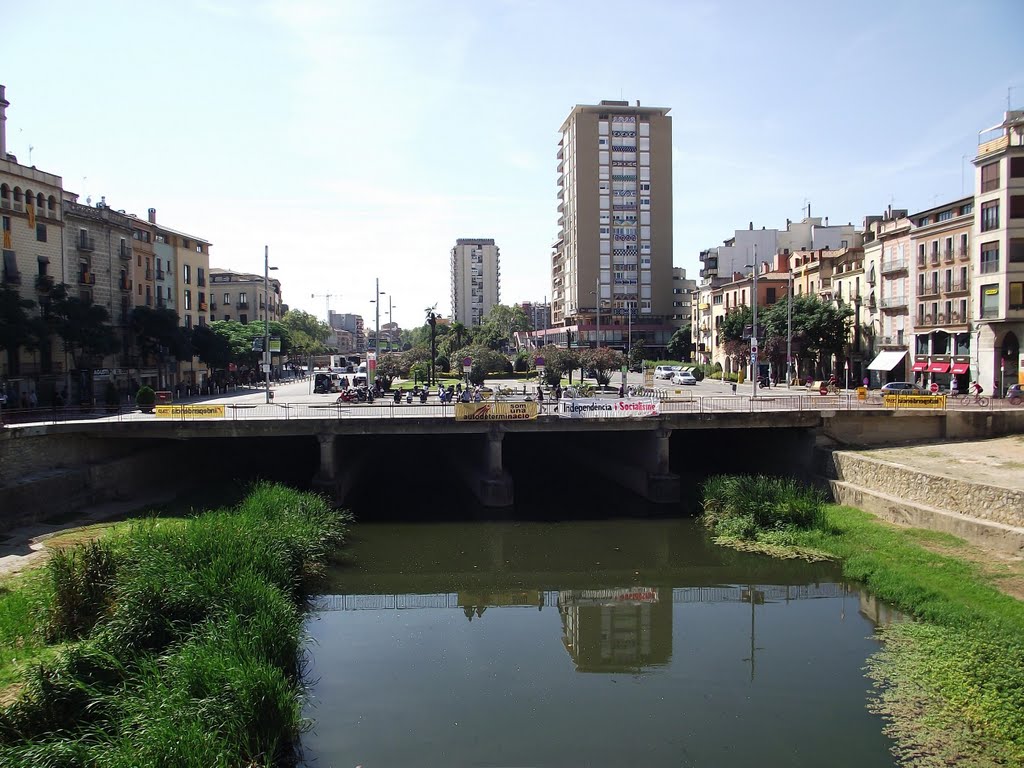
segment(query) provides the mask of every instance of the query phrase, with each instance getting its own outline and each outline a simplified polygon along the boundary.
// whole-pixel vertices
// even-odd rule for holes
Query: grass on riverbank
[[[885,525],[867,513],[847,507],[822,504],[821,517],[809,527],[785,526],[784,540],[777,547],[819,552],[841,561],[845,578],[861,583],[875,595],[922,622],[900,622],[879,630],[885,646],[869,661],[868,672],[877,688],[870,708],[886,719],[885,731],[894,739],[896,754],[903,764],[928,767],[955,764],[979,766],[1024,765],[1024,603],[999,591],[978,565],[953,555],[929,551],[921,542],[941,539],[947,550],[955,550],[954,537]],[[718,478],[705,486],[705,510],[710,506],[712,517],[729,487],[741,487],[763,507],[772,494],[754,494],[752,481],[733,486]],[[757,528],[750,539],[736,537],[736,541],[757,543],[766,529]],[[716,531],[715,521],[704,519]]]
[[[29,589],[21,616],[35,615],[36,634],[64,646],[30,673],[19,698],[0,713],[0,766],[274,766],[290,761],[302,727],[299,693],[299,660],[304,596],[346,530],[347,518],[317,496],[271,485],[260,485],[236,508],[203,513],[189,520],[150,520],[126,523],[101,540],[54,554],[47,566],[43,588]],[[9,613],[13,627],[19,615],[12,601]]]

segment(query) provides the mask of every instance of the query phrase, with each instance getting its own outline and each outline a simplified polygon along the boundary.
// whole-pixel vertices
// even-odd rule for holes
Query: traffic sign
[[[932,382],[929,388],[931,393],[936,395],[939,391],[939,387],[938,383],[934,382]]]

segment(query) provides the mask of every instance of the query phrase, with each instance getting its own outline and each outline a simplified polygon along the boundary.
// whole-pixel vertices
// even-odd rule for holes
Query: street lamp
[[[752,312],[751,355],[750,359],[751,365],[752,391],[752,397],[757,397],[757,392],[759,376],[757,364],[757,277],[758,270],[756,242],[753,247],[753,264],[748,264],[744,266],[753,268],[752,299]]]
[[[596,316],[596,348],[600,348],[601,343],[600,336],[600,308],[602,300],[600,294],[600,276],[595,281],[596,290],[590,293],[595,296]]]
[[[788,390],[791,386],[791,382],[793,377],[792,364],[792,308],[793,286],[793,269],[791,261],[788,264],[788,272],[789,284],[788,288],[787,323],[787,339],[786,384]]]
[[[279,269],[275,266],[270,268],[268,261],[269,257],[269,250],[267,244],[265,246],[264,295],[264,301],[265,305],[264,310],[265,329],[264,338],[264,371],[266,382],[266,402],[268,405],[271,401],[270,380],[271,361],[269,327],[269,312],[270,308],[269,293],[269,271]]]
[[[385,292],[379,290],[379,278],[375,278],[375,299],[370,302],[375,304],[375,340],[374,349],[375,361],[379,361],[379,343],[380,339],[379,332],[380,329],[379,322],[380,307],[379,296],[385,295]],[[372,382],[368,378],[367,385],[370,386]],[[374,365],[373,377],[375,382],[375,367]],[[371,369],[368,364],[368,371]]]
[[[394,326],[392,312],[395,305],[392,304],[392,296],[388,294],[389,298],[388,321],[390,327],[388,331],[388,350],[391,351],[391,347],[394,342]]]

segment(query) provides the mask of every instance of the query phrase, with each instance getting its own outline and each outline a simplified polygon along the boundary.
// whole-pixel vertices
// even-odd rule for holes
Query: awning
[[[907,355],[907,350],[897,351],[881,351],[868,366],[868,370],[891,371]]]
[[[935,362],[930,365],[929,370],[930,373],[947,373],[950,367],[950,363],[946,362]]]
[[[969,363],[953,363],[951,371],[954,374],[964,374],[969,372]]]
[[[913,364],[912,371],[915,372],[923,372],[928,370],[929,363],[926,361],[918,361]]]

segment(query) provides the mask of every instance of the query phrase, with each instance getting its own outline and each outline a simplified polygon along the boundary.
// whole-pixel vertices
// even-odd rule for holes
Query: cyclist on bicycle
[[[969,388],[969,393],[974,396],[974,401],[978,402],[983,391],[983,387],[976,381],[972,381],[972,382]]]

